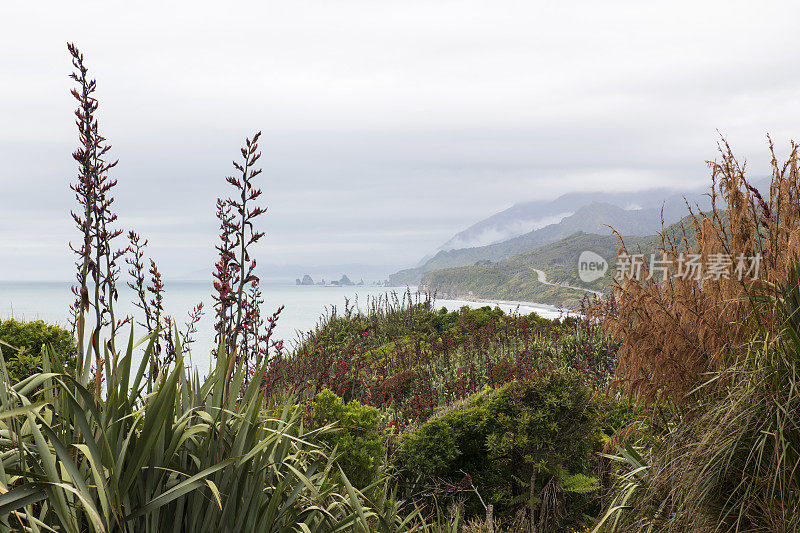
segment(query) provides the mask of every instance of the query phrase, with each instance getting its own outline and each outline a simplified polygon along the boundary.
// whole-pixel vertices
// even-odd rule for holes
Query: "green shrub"
[[[15,383],[41,370],[42,362],[41,353],[43,346],[50,346],[55,354],[61,359],[68,362],[74,356],[75,342],[70,332],[58,326],[47,324],[41,320],[26,322],[9,319],[0,322],[0,341],[6,345],[0,344],[6,362],[6,366],[11,382]]]
[[[461,407],[437,415],[403,438],[399,453],[401,463],[412,477],[443,478],[455,484],[468,475],[486,502],[494,504],[499,516],[510,516],[523,507],[530,509],[538,521],[556,526],[561,515],[563,524],[578,524],[583,520],[583,512],[596,512],[592,494],[598,487],[598,481],[594,476],[594,454],[600,435],[598,406],[580,376],[574,372],[558,371],[527,381],[512,382],[496,390],[487,390],[477,395]],[[467,515],[481,512],[474,498],[467,506]],[[554,500],[552,494],[562,495]]]
[[[8,353],[10,357],[6,360],[6,369],[11,383],[17,383],[32,375],[42,371],[42,359],[40,355],[35,355],[26,351],[16,352],[9,350],[3,352],[4,354]]]
[[[598,405],[600,417],[598,421],[598,427],[605,437],[610,437],[640,419],[642,409],[632,402],[628,396],[619,396],[608,394],[596,394],[595,401]]]
[[[363,488],[375,481],[383,456],[383,442],[386,434],[380,427],[380,412],[377,408],[364,405],[354,400],[346,403],[339,397],[329,390],[326,389],[316,395],[311,407],[312,427],[322,427],[333,423],[338,430],[322,434],[320,439],[329,446],[337,449],[337,460],[348,478],[356,488]]]

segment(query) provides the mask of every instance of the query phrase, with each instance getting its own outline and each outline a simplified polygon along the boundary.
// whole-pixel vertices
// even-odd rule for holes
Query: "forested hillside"
[[[644,254],[647,258],[654,252],[659,241],[658,235],[634,236],[601,235],[582,232],[577,232],[563,239],[499,261],[479,261],[473,265],[441,269],[426,272],[421,275],[420,288],[437,293],[439,297],[462,298],[497,299],[534,302],[565,307],[576,307],[590,291],[605,292],[612,280],[615,270],[617,254],[621,241],[630,254]],[[578,260],[582,251],[592,251],[605,259],[609,267],[605,276],[590,283],[583,282],[579,277]],[[666,227],[666,234],[677,243],[681,241],[683,234],[681,226],[689,228],[688,219]],[[543,282],[537,270],[543,271],[547,283]]]
[[[623,235],[641,236],[652,235],[662,228],[661,210],[657,208],[637,209],[624,209],[608,203],[594,202],[579,209],[573,214],[564,218],[556,224],[552,224],[506,241],[485,246],[441,251],[422,265],[418,267],[401,271],[390,276],[389,280],[392,285],[416,284],[425,272],[440,269],[473,265],[479,261],[498,261],[533,250],[569,237],[577,232],[584,232],[608,237],[613,246],[614,240],[611,236],[611,227]],[[678,218],[674,218],[666,223],[673,222]]]

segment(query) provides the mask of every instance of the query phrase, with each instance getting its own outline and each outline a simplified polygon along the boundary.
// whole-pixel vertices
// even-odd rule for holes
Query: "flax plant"
[[[183,368],[179,338],[174,339],[180,356],[172,370],[158,374],[148,393],[148,366],[155,339],[152,333],[136,344],[131,333],[126,352],[109,372],[105,398],[100,398],[72,377],[52,372],[52,352],[45,355],[45,371],[12,386],[5,376],[0,382],[0,446],[4,450],[0,467],[0,525],[11,528],[12,522],[37,532],[57,526],[63,531],[129,531],[133,532],[198,531],[367,531],[376,514],[366,507],[362,498],[314,441],[327,427],[312,432],[304,429],[297,410],[291,406],[267,408],[259,383],[253,380],[242,395],[225,398],[225,357],[205,380]],[[143,361],[133,369],[134,351],[142,342],[146,346]],[[238,364],[231,378],[235,385],[245,380],[244,366]]]

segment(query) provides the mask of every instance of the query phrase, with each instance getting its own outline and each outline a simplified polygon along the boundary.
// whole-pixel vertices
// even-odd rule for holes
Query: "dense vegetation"
[[[434,292],[442,298],[455,299],[496,299],[523,302],[532,302],[573,309],[579,307],[581,303],[590,293],[572,287],[546,284],[540,281],[538,273],[532,268],[518,268],[510,265],[494,263],[488,264],[483,263],[465,267],[458,267],[433,271],[423,274],[420,281],[421,290]]]
[[[339,453],[339,463],[355,486],[367,491],[379,471],[393,471],[393,493],[428,510],[456,506],[467,520],[484,519],[487,505],[492,505],[495,523],[520,528],[531,516],[547,530],[590,525],[600,510],[601,481],[596,475],[603,443],[622,425],[627,409],[603,393],[613,372],[613,357],[617,344],[595,324],[574,318],[550,321],[534,315],[507,315],[497,308],[437,310],[425,296],[406,294],[404,298],[372,300],[362,312],[349,306],[324,316],[317,328],[303,337],[297,349],[285,358],[275,358],[263,381],[272,398],[290,398],[306,406],[313,428],[335,421],[339,430],[323,440],[329,450]]]
[[[482,498],[465,498],[466,516],[482,513],[481,501],[492,502],[495,515],[522,526],[518,517],[526,507],[535,522],[546,531],[580,527],[591,523],[599,510],[599,480],[595,475],[600,444],[604,436],[600,429],[600,404],[592,398],[592,392],[575,372],[557,370],[531,379],[510,382],[493,390],[487,389],[477,394],[456,409],[444,410],[404,436],[399,449],[400,460],[406,469],[406,476],[432,480],[441,497],[466,488],[474,490]]]
[[[616,403],[595,395],[610,378],[615,344],[593,324],[573,319],[550,321],[531,316],[506,315],[498,309],[436,310],[427,299],[375,304],[367,311],[327,315],[295,351],[255,369],[265,378],[251,381],[242,360],[229,375],[223,346],[212,374],[203,379],[184,370],[180,336],[175,338],[176,363],[153,373],[155,333],[143,339],[144,356],[137,368],[133,335],[123,353],[104,363],[107,379],[103,393],[97,397],[92,380],[52,371],[53,350],[45,349],[44,372],[3,388],[5,472],[31,472],[31,479],[6,477],[0,503],[18,511],[6,516],[7,524],[60,524],[67,530],[161,531],[176,524],[193,532],[218,523],[223,531],[289,531],[302,522],[313,530],[402,530],[445,526],[453,520],[482,518],[492,504],[496,523],[522,524],[528,508],[542,525],[586,526],[599,511],[600,480],[595,475],[600,447],[622,420],[607,424]]]
[[[50,372],[49,353],[45,357],[45,371],[10,387],[2,385],[3,430],[2,506],[2,526],[38,530],[57,525],[64,531],[294,531],[301,522],[314,531],[333,531],[363,523],[368,515],[359,496],[345,485],[330,484],[336,470],[314,442],[328,430],[305,430],[297,413],[288,408],[271,411],[255,381],[238,395],[226,395],[224,358],[205,380],[186,373],[180,356],[174,369],[151,378],[148,366],[154,346],[154,334],[147,337],[145,355],[138,370],[132,367],[134,342],[131,336],[126,352],[107,365],[109,380],[103,396],[98,398],[91,386],[71,376]],[[245,371],[241,364],[230,377],[234,384],[243,382]]]
[[[264,377],[265,386],[278,391],[288,391],[301,398],[310,397],[327,388],[347,400],[356,399],[365,404],[385,408],[393,424],[402,427],[424,420],[439,407],[466,398],[487,386],[491,387],[557,368],[574,368],[593,389],[605,385],[613,372],[613,357],[615,342],[601,332],[599,326],[574,318],[550,321],[535,315],[507,315],[498,308],[462,309],[455,311],[435,309],[432,300],[422,295],[407,294],[402,301],[393,295],[370,302],[365,312],[346,306],[342,313],[336,310],[324,317],[316,329],[305,336],[290,356],[276,356]]]
[[[41,320],[26,322],[12,319],[0,320],[0,348],[3,348],[6,356],[5,365],[11,383],[16,383],[34,374],[43,370],[42,351],[47,345],[53,351],[64,364],[72,364],[75,342],[71,333],[57,326],[47,324]]]

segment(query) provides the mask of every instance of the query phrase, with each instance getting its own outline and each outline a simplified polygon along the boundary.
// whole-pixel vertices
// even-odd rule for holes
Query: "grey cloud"
[[[800,110],[800,73],[795,68],[797,43],[795,24],[800,8],[796,3],[692,2],[542,2],[319,0],[302,2],[243,2],[139,3],[135,8],[92,1],[79,9],[60,3],[12,3],[0,23],[0,208],[0,279],[20,276],[70,278],[72,260],[65,243],[72,233],[69,215],[74,131],[66,40],[78,42],[99,82],[102,126],[120,160],[117,207],[122,225],[145,233],[165,272],[176,276],[211,265],[216,228],[214,199],[226,193],[224,179],[243,137],[263,128],[263,186],[269,211],[262,222],[268,235],[261,249],[264,263],[363,263],[409,266],[464,228],[516,202],[555,197],[568,191],[659,187],[694,188],[708,180],[705,160],[714,158],[718,128],[758,174],[766,170],[766,132],[781,144],[796,134]]]

